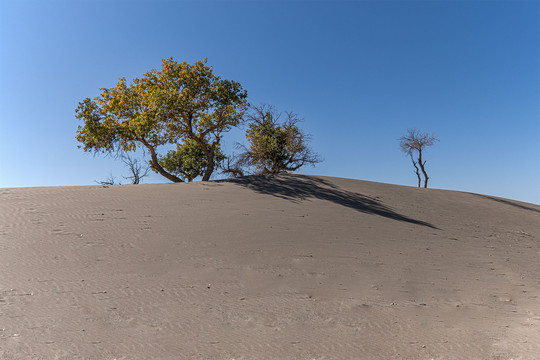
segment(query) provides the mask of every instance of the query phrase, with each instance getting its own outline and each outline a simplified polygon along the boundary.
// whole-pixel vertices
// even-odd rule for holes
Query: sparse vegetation
[[[432,145],[439,140],[434,134],[423,133],[416,129],[412,128],[407,130],[407,134],[400,138],[400,146],[402,151],[409,156],[413,164],[418,180],[418,187],[421,187],[421,180],[420,169],[424,176],[424,188],[427,188],[429,178],[425,167],[426,161],[422,157],[425,148]]]
[[[132,158],[129,154],[123,154],[121,157],[123,162],[129,170],[131,175],[123,178],[130,180],[132,184],[139,184],[142,179],[148,175],[150,169],[147,165],[143,165],[143,163],[137,159]]]
[[[301,120],[294,112],[279,112],[272,106],[265,104],[253,107],[246,117],[248,128],[246,132],[247,146],[240,145],[243,150],[237,157],[228,161],[225,171],[234,176],[241,176],[247,172],[263,174],[274,174],[284,172],[293,172],[305,165],[313,165],[322,161],[320,156],[312,151],[308,144],[309,138],[298,125]]]

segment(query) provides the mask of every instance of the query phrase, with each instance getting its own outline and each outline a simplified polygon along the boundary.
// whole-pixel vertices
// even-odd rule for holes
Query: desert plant
[[[199,176],[203,176],[208,165],[208,161],[201,146],[198,143],[191,139],[187,139],[181,144],[177,144],[176,150],[171,150],[164,156],[159,158],[160,165],[172,174],[181,178],[185,181],[191,182],[194,179]],[[217,146],[214,152],[214,163],[220,165],[225,158],[225,156],[221,151],[219,146]]]
[[[235,175],[244,175],[245,169],[254,168],[254,173],[271,174],[295,171],[305,165],[314,165],[322,160],[308,145],[309,138],[298,125],[301,120],[294,112],[286,112],[282,121],[283,114],[270,105],[264,104],[253,107],[246,117],[248,128],[246,132],[247,146],[240,146],[242,151],[229,165],[225,172]]]
[[[123,163],[130,171],[131,175],[124,177],[126,179],[130,180],[132,184],[139,184],[142,179],[147,176],[149,172],[149,167],[146,165],[145,167],[139,159],[132,158],[129,154],[122,154],[121,157]]]
[[[407,130],[407,134],[400,138],[400,147],[402,151],[410,157],[415,169],[415,172],[418,178],[418,187],[421,187],[421,177],[418,166],[424,175],[424,188],[427,188],[429,178],[425,168],[426,160],[423,160],[422,155],[426,147],[434,145],[439,140],[434,134],[423,133],[416,129],[412,128]]]
[[[206,65],[206,60],[198,61],[191,65],[185,62],[178,63],[171,58],[162,61],[162,70],[150,70],[141,78],[136,78],[129,84],[124,77],[112,88],[102,88],[101,95],[93,99],[87,98],[80,102],[76,110],[76,117],[85,123],[78,127],[76,139],[82,143],[83,150],[107,153],[134,151],[140,147],[149,151],[151,168],[173,182],[179,182],[183,180],[162,167],[159,160],[158,147],[162,145],[180,143],[189,139],[199,145],[206,160],[206,167],[202,176],[203,181],[209,179],[216,167],[216,151],[219,147],[223,134],[240,123],[247,108],[247,93],[238,82],[221,79],[213,73],[213,69]]]

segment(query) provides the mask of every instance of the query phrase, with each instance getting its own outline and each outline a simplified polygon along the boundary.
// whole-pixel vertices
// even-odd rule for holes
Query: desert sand
[[[453,359],[540,359],[540,206],[471,193],[409,187],[338,178],[292,175],[279,175],[197,183],[0,189],[0,359]]]

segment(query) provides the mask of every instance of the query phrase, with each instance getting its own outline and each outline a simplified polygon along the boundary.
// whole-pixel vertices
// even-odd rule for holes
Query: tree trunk
[[[213,159],[211,160],[209,160],[207,167],[204,174],[202,178],[202,181],[209,181],[212,174],[214,170],[215,166]]]
[[[164,169],[159,163],[154,147],[147,142],[143,139],[140,139],[141,143],[147,147],[150,153],[151,157],[150,166],[155,170],[161,175],[173,182],[183,182],[183,180],[172,174],[171,174]]]
[[[217,144],[214,142],[210,148],[209,150],[206,146],[202,146],[204,151],[207,158],[207,167],[204,174],[202,178],[202,181],[209,181],[212,174],[215,168],[215,163],[214,159],[215,149]]]
[[[425,166],[425,160],[423,164],[421,164],[421,168],[425,178],[424,183],[424,188],[427,188],[427,186],[429,178],[425,170],[424,164]]]
[[[427,188],[427,186],[429,178],[425,169],[425,165],[426,161],[423,161],[422,163],[421,152],[419,152],[419,157],[418,162],[419,164],[425,179],[424,184],[424,188]]]
[[[421,178],[418,166],[417,165],[417,164],[413,158],[412,153],[411,156],[411,160],[416,171],[415,171],[418,178],[418,187],[421,187]]]

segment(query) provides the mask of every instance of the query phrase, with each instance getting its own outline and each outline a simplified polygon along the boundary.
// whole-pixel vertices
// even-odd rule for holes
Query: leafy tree
[[[181,145],[177,143],[177,149],[169,151],[165,156],[159,158],[159,164],[170,173],[190,182],[198,176],[203,176],[208,164],[207,159],[201,146],[195,141],[191,139],[186,139]],[[225,155],[221,151],[219,145],[215,148],[214,159],[215,164],[219,164],[225,159]]]
[[[312,166],[321,161],[320,157],[312,151],[308,145],[309,137],[297,126],[301,120],[294,112],[285,112],[285,120],[279,121],[283,114],[270,105],[263,104],[259,106],[255,106],[247,116],[248,129],[245,134],[249,143],[248,147],[243,147],[243,151],[232,165],[227,166],[225,172],[239,176],[244,174],[244,167],[254,167],[256,173],[271,174],[294,171],[307,164]]]
[[[87,98],[80,102],[76,110],[76,117],[85,123],[78,127],[76,139],[83,144],[83,150],[106,153],[135,151],[139,146],[148,149],[151,158],[149,162],[152,169],[173,182],[179,182],[183,180],[170,172],[160,164],[158,150],[159,146],[191,140],[199,145],[206,160],[206,167],[202,176],[203,181],[208,181],[216,167],[216,152],[219,147],[223,134],[240,123],[247,108],[247,93],[238,82],[222,79],[214,74],[212,68],[206,65],[206,60],[198,61],[191,65],[185,62],[179,63],[172,58],[162,60],[162,70],[152,70],[128,83],[125,78],[121,78],[115,87],[100,89],[102,94],[92,100]]]
[[[400,147],[403,152],[410,156],[412,163],[415,168],[415,172],[418,178],[418,187],[421,187],[421,177],[418,166],[419,166],[424,176],[424,188],[427,188],[428,180],[429,178],[425,168],[426,160],[423,160],[422,155],[426,147],[434,145],[439,140],[434,134],[430,135],[427,133],[423,133],[416,129],[412,128],[407,130],[407,134],[400,138]]]

